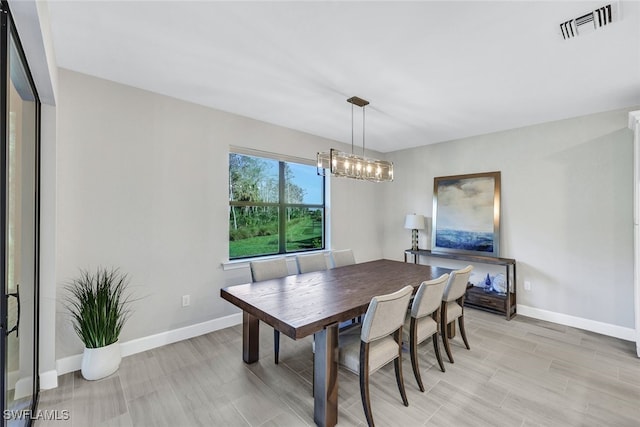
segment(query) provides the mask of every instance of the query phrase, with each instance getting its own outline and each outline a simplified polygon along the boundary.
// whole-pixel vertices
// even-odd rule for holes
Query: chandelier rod
[[[365,153],[365,111],[366,107],[364,106],[362,107],[363,123],[362,137],[363,141],[363,152],[362,156],[366,158]]]
[[[352,129],[351,136],[351,154],[354,154],[354,105],[355,104],[351,103],[351,131]]]

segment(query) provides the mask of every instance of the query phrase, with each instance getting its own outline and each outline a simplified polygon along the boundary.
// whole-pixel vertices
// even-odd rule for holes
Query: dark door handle
[[[7,299],[10,297],[15,297],[17,300],[17,317],[16,324],[11,329],[7,330],[6,334],[7,336],[11,334],[11,333],[15,331],[16,332],[16,336],[17,338],[19,334],[20,312],[20,300],[19,289],[19,285],[20,284],[16,285],[16,292],[14,293],[10,293],[6,295]]]

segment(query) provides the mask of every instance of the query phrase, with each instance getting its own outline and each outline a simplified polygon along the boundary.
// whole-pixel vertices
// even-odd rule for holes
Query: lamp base
[[[412,232],[412,250],[418,250],[418,231],[417,229],[413,229]]]

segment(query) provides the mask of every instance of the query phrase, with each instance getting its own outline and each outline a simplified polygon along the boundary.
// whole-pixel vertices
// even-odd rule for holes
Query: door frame
[[[633,175],[633,206],[634,250],[634,304],[635,322],[636,352],[638,357],[640,357],[640,110],[629,112],[629,118],[628,127],[633,131],[633,166],[634,170]]]
[[[39,315],[40,289],[40,198],[41,176],[41,102],[9,6],[7,0],[0,0],[0,82],[4,85],[4,90],[0,90],[0,119],[0,164],[6,167],[8,158],[7,153],[8,148],[7,143],[9,137],[8,102],[9,53],[9,36],[11,36],[15,44],[19,58],[23,65],[26,76],[35,99],[35,142],[34,211],[34,263],[33,267],[34,277],[34,285],[33,372],[32,386],[33,392],[30,411],[31,416],[35,415],[39,397],[40,380],[39,375]],[[6,250],[7,202],[8,168],[5,167],[5,174],[0,174],[0,242],[0,314],[0,368],[3,381],[0,387],[0,397],[4,412],[6,400],[6,342],[5,337],[8,327],[6,320],[8,307],[6,292]],[[32,425],[32,420],[30,416],[26,425]],[[2,424],[6,426],[7,420],[3,420]]]

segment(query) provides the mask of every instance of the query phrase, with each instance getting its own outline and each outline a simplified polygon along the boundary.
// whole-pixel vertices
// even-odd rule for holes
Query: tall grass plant
[[[131,313],[130,309],[131,297],[127,290],[129,280],[127,274],[121,273],[119,269],[98,267],[95,272],[81,269],[79,277],[75,278],[65,287],[68,292],[66,301],[74,329],[87,348],[99,348],[115,343],[118,339],[124,325]]]

